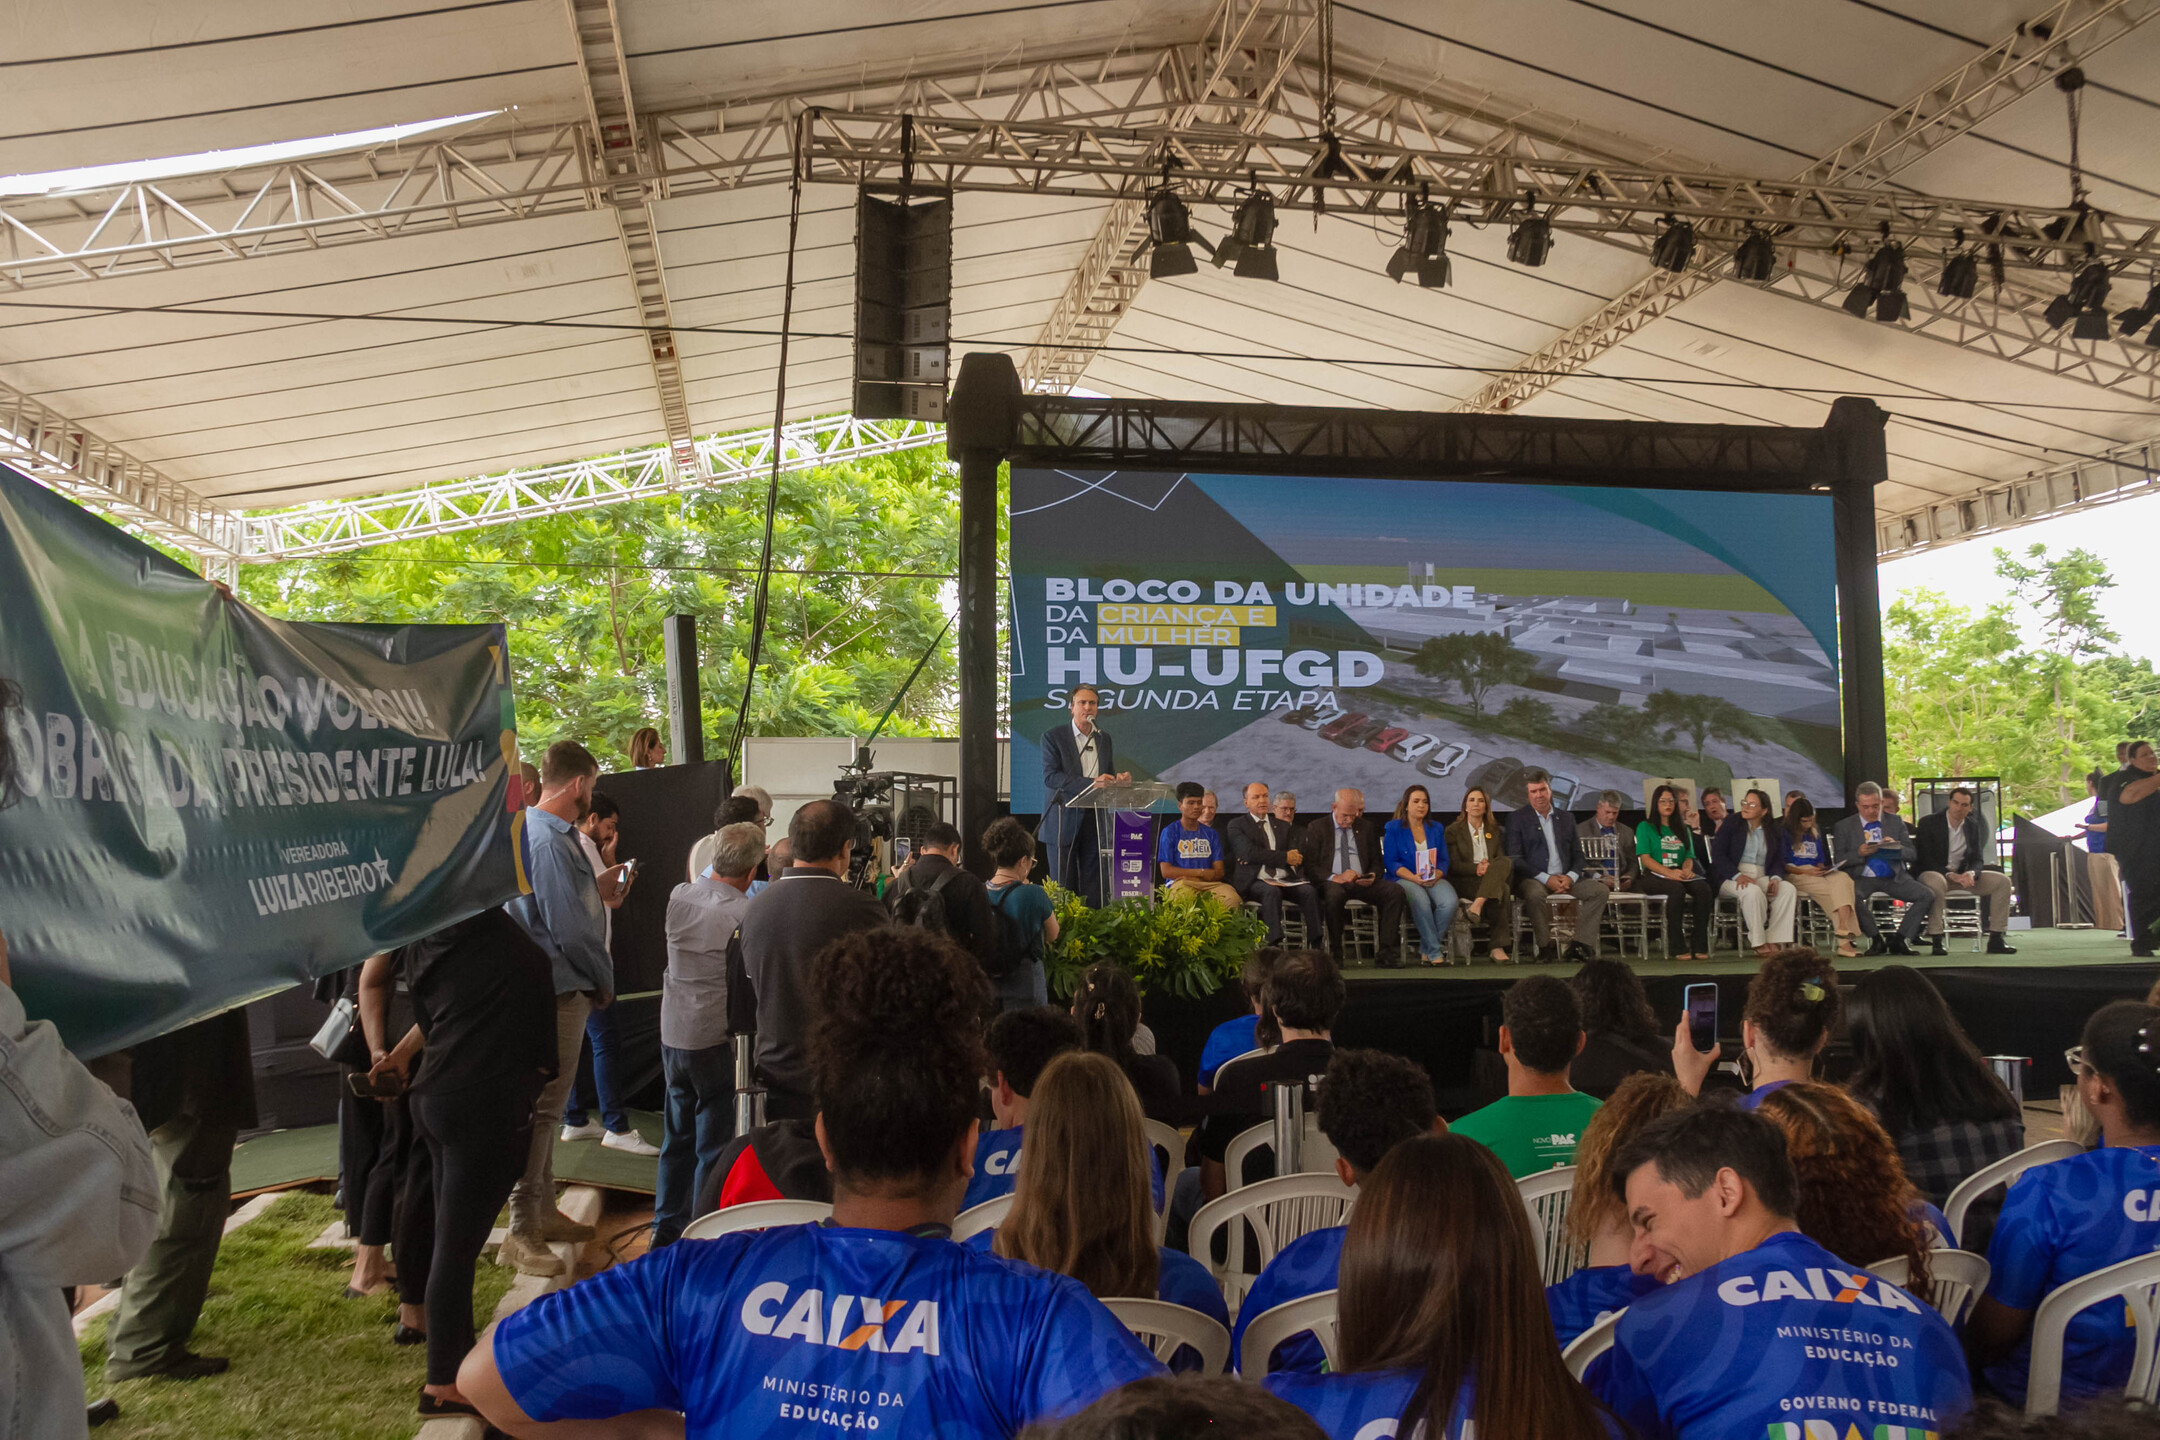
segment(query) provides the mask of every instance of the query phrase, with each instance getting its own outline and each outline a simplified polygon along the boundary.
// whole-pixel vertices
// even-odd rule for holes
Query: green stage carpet
[[[338,1164],[338,1138],[335,1124],[297,1129],[276,1131],[248,1140],[235,1149],[231,1175],[232,1194],[237,1197],[317,1182],[335,1182]],[[558,1142],[553,1153],[556,1179],[651,1195],[656,1188],[656,1159],[614,1151],[597,1142]],[[631,1110],[632,1124],[647,1141],[658,1145],[662,1137],[662,1120],[657,1113]]]

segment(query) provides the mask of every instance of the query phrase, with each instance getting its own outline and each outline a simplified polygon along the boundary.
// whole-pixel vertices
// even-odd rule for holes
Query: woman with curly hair
[[[1867,1267],[1889,1258],[1906,1257],[1910,1266],[1906,1288],[1924,1294],[1929,1280],[1928,1257],[1933,1241],[1930,1226],[1947,1236],[1948,1226],[1918,1194],[1904,1174],[1895,1144],[1870,1113],[1842,1089],[1822,1083],[1800,1082],[1781,1087],[1764,1098],[1757,1109],[1783,1132],[1797,1182],[1795,1220],[1803,1233],[1834,1254],[1856,1266]]]
[[[1564,1280],[1547,1287],[1546,1297],[1557,1339],[1563,1348],[1591,1326],[1659,1285],[1657,1276],[1633,1274],[1628,1260],[1633,1237],[1625,1205],[1611,1175],[1614,1160],[1646,1125],[1663,1115],[1685,1108],[1692,1101],[1671,1075],[1638,1073],[1623,1080],[1585,1127],[1575,1154],[1576,1182],[1565,1221],[1564,1242],[1587,1250],[1585,1263]]]
[[[1807,946],[1787,946],[1768,955],[1748,987],[1742,1021],[1742,1042],[1752,1089],[1738,1100],[1742,1109],[1754,1109],[1780,1087],[1812,1080],[1815,1064],[1839,1018],[1841,1002],[1837,972],[1830,961]],[[1673,1053],[1676,1075],[1689,1093],[1698,1093],[1719,1052],[1695,1051],[1684,1014],[1676,1028]]]
[[[493,1327],[465,1361],[458,1384],[488,1420],[519,1434],[545,1422],[639,1416],[621,1433],[769,1434],[775,1373],[820,1417],[834,1414],[898,1440],[959,1435],[1013,1435],[1035,1420],[1071,1413],[1127,1381],[1164,1373],[1161,1364],[1078,1282],[954,1245],[949,1231],[972,1172],[986,985],[979,962],[946,939],[918,929],[885,928],[843,936],[819,954],[810,974],[815,1021],[807,1040],[820,1143],[832,1171],[834,1196],[830,1221],[739,1233],[651,1252],[541,1299]]]

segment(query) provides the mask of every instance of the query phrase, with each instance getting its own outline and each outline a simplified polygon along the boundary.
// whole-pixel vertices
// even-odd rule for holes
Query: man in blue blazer
[[[1576,937],[1567,948],[1567,957],[1581,962],[1595,957],[1599,923],[1610,891],[1600,879],[1582,874],[1576,826],[1571,816],[1554,811],[1549,773],[1532,767],[1523,773],[1530,804],[1509,814],[1505,830],[1505,845],[1517,876],[1518,892],[1531,924],[1539,960],[1558,959],[1553,937],[1551,896],[1571,896],[1577,903]]]
[[[1036,836],[1046,847],[1051,878],[1082,897],[1090,905],[1100,906],[1104,901],[1096,812],[1069,803],[1098,784],[1130,780],[1130,772],[1114,772],[1111,738],[1094,724],[1100,700],[1095,687],[1083,685],[1074,688],[1070,700],[1071,723],[1046,732],[1040,744],[1043,767],[1044,811]]]

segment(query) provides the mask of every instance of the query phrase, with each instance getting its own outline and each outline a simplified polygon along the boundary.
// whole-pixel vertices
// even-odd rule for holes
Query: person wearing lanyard
[[[1383,833],[1383,869],[1399,882],[1418,934],[1421,958],[1427,966],[1446,965],[1445,940],[1460,899],[1445,875],[1450,865],[1442,827],[1431,817],[1429,791],[1416,783],[1406,789]],[[1380,938],[1383,951],[1389,948],[1396,936],[1383,931]]]

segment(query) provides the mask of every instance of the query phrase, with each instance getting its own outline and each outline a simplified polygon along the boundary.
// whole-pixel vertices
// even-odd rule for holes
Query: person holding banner
[[[1093,814],[1068,807],[1086,790],[1106,783],[1130,781],[1130,772],[1114,772],[1112,738],[1094,724],[1100,698],[1093,686],[1081,685],[1070,696],[1071,725],[1052,728],[1041,741],[1045,809],[1036,834],[1047,848],[1050,878],[1095,906],[1104,901],[1100,859],[1100,842]]]

